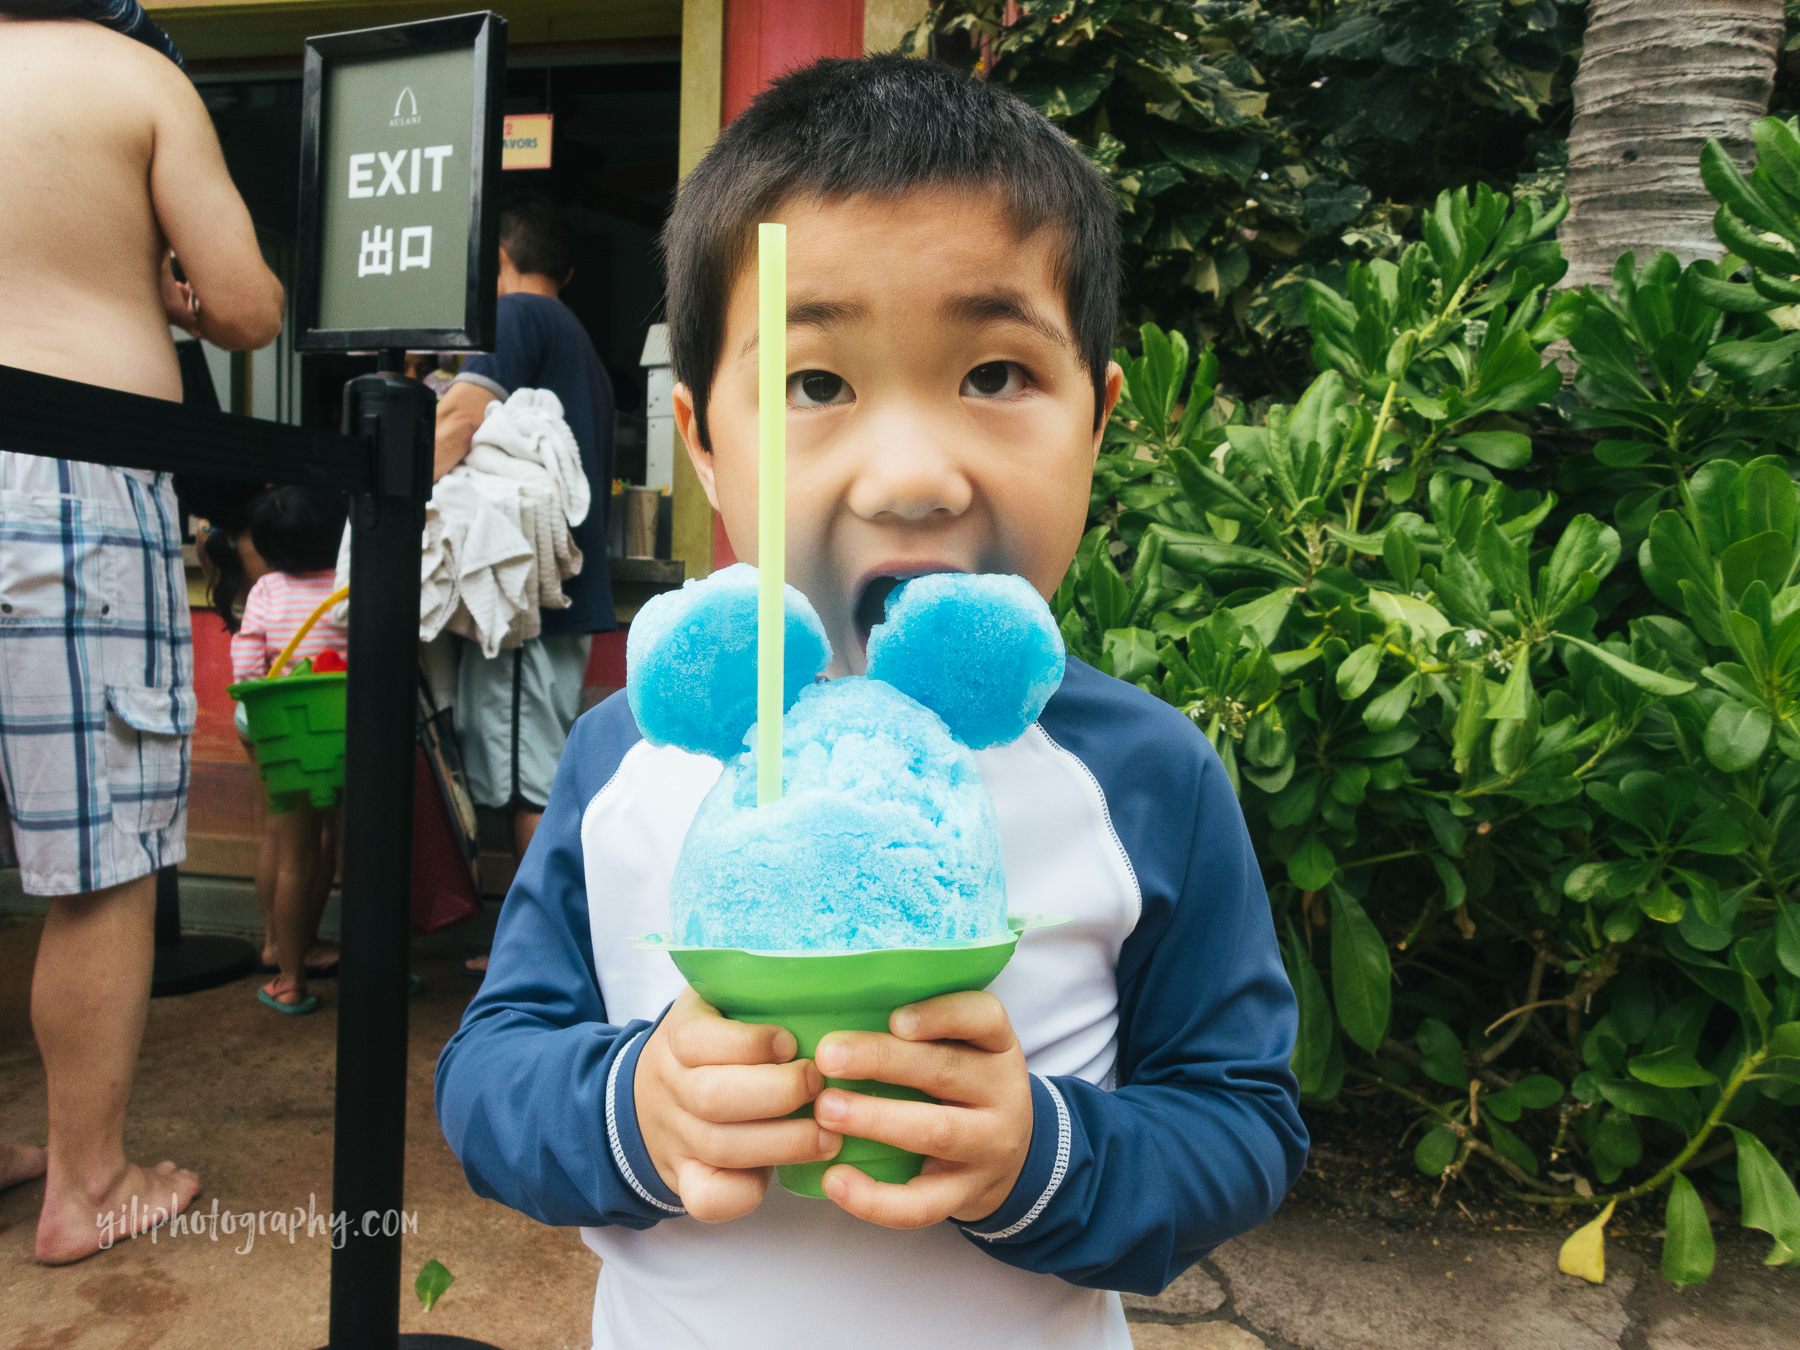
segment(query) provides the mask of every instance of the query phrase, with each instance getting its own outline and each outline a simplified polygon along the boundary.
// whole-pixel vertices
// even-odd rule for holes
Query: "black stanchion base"
[[[398,1350],[498,1350],[488,1343],[458,1336],[420,1333],[400,1334],[397,1339]],[[329,1345],[319,1350],[332,1350]]]
[[[250,942],[225,936],[184,934],[174,943],[156,946],[152,988],[152,997],[176,996],[217,987],[253,973],[257,952]]]

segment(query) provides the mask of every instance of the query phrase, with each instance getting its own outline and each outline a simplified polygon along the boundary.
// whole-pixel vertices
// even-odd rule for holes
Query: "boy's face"
[[[1082,535],[1098,444],[1092,379],[1080,361],[1054,264],[1062,239],[1052,229],[1018,240],[997,201],[958,190],[932,189],[894,198],[788,203],[774,217],[788,227],[786,579],[809,597],[824,624],[835,652],[832,675],[863,671],[866,637],[895,578],[940,571],[1016,573],[1048,598],[1060,581]],[[757,558],[757,271],[752,254],[729,295],[724,336],[707,411],[711,453],[699,450],[692,397],[684,385],[675,390],[676,419],[702,482],[740,559]],[[1107,371],[1106,410],[1110,412],[1122,378],[1116,364]]]

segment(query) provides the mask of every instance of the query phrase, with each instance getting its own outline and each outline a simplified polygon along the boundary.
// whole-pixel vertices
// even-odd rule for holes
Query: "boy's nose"
[[[958,517],[970,507],[974,489],[955,456],[932,438],[920,434],[915,426],[908,434],[883,437],[866,455],[848,495],[849,507],[866,520],[888,515],[907,521],[924,520],[939,512]]]

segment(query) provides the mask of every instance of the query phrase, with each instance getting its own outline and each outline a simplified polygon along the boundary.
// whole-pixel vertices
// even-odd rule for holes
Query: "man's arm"
[[[197,332],[227,350],[247,350],[267,346],[281,331],[284,289],[263,260],[250,216],[230,177],[210,117],[192,84],[172,65],[159,59],[155,62],[156,106],[150,188],[155,215],[198,301]]]
[[[1212,748],[1190,727],[1174,727],[1163,747],[1137,756],[1139,774],[1099,774],[1143,887],[1143,917],[1121,951],[1117,1089],[1111,1091],[1074,1077],[1033,1078],[1034,1128],[1029,1155],[1012,1193],[993,1215],[962,1227],[969,1240],[1007,1264],[1093,1287],[1156,1293],[1209,1249],[1261,1222],[1272,1213],[1303,1167],[1308,1142],[1289,1065],[1297,1027],[1295,1002],[1281,963],[1260,872],[1231,786]]]
[[[454,381],[437,405],[436,415],[433,481],[440,479],[464,459],[471,451],[473,435],[483,422],[487,404],[499,400],[488,386],[471,381]]]

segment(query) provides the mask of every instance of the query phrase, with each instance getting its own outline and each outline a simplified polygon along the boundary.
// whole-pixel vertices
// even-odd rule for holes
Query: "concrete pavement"
[[[1422,1229],[1397,1220],[1301,1201],[1214,1253],[1157,1299],[1127,1297],[1136,1350],[1785,1350],[1800,1343],[1800,1273],[1762,1268],[1767,1238],[1720,1230],[1718,1271],[1708,1285],[1677,1292],[1659,1275],[1654,1244],[1608,1243],[1609,1281],[1598,1288],[1556,1273],[1555,1231],[1508,1231],[1438,1219]],[[336,987],[320,982],[325,1010],[311,1018],[283,1019],[255,1004],[251,980],[221,989],[152,1004],[130,1117],[127,1147],[141,1161],[171,1157],[201,1173],[201,1209],[238,1213],[328,1205]],[[128,1347],[314,1347],[325,1341],[329,1247],[321,1237],[233,1234],[130,1242],[76,1266],[49,1270],[30,1259],[41,1182],[0,1193],[0,1350],[122,1350]],[[406,1205],[418,1215],[418,1232],[404,1239],[402,1329],[473,1336],[513,1350],[585,1350],[596,1261],[571,1231],[546,1228],[472,1194],[437,1130],[429,1099],[433,1060],[477,986],[459,974],[459,954],[441,948],[414,958],[427,988],[412,1004]],[[0,1138],[43,1142],[43,1081],[27,1019],[29,979],[39,920],[0,916]],[[421,1264],[435,1257],[458,1277],[433,1314],[423,1314],[409,1287]]]

